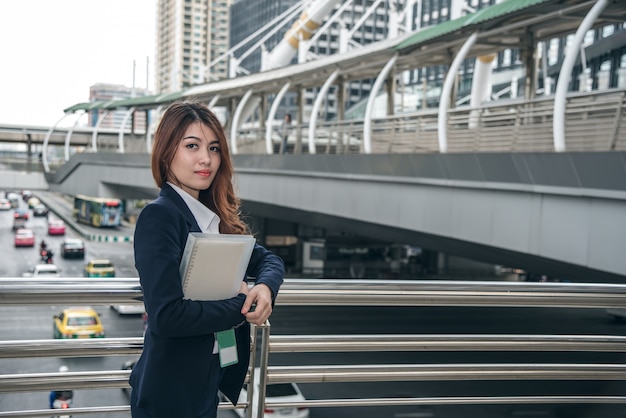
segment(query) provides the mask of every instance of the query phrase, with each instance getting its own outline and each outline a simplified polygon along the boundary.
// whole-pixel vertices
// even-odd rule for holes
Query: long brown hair
[[[240,200],[235,194],[233,184],[233,167],[227,141],[221,124],[213,112],[204,103],[184,101],[186,102],[176,102],[169,106],[163,115],[155,133],[151,159],[152,176],[160,189],[168,180],[172,182],[170,167],[179,143],[189,126],[194,123],[199,122],[206,126],[215,134],[220,149],[221,163],[217,173],[211,185],[208,189],[200,191],[199,200],[201,202],[219,216],[220,220],[219,228],[221,233],[240,234],[248,234],[249,230],[246,224],[240,218]]]

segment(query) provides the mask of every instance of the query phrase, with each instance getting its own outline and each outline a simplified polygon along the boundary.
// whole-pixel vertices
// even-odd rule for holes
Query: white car
[[[0,198],[0,210],[8,210],[12,209],[12,207],[11,203],[8,199],[4,198]]]
[[[6,194],[6,198],[10,201],[12,208],[17,208],[20,206],[20,202],[22,201],[21,197],[17,194],[13,192],[10,192]]]
[[[24,277],[46,278],[51,277],[61,277],[61,269],[57,265],[53,264],[37,264],[27,272],[23,274],[23,278]]]
[[[277,402],[302,402],[306,400],[299,388],[295,383],[275,383],[266,385],[266,403]],[[273,408],[266,405],[264,416],[266,418],[309,418],[309,408],[303,407],[287,407]],[[257,367],[255,370],[255,400],[258,389],[260,377],[260,371]],[[247,402],[247,383],[240,393],[239,402]],[[245,409],[238,408],[234,410],[237,415],[241,417],[245,417]],[[252,416],[257,417],[257,405],[254,401],[252,409]]]
[[[123,315],[137,315],[145,313],[145,308],[143,304],[120,304],[118,305],[111,305],[111,309],[115,310],[118,314]]]

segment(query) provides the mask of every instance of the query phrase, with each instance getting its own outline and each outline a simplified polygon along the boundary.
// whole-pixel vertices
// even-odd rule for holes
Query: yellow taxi
[[[115,268],[113,264],[110,260],[106,259],[91,259],[86,265],[84,269],[84,273],[85,277],[115,277]]]
[[[103,338],[105,335],[104,328],[97,312],[91,307],[71,307],[65,309],[60,313],[53,316],[53,338],[58,339],[97,338]]]

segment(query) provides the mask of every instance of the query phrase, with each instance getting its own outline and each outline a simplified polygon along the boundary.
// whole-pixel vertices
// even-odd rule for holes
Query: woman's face
[[[221,161],[221,154],[219,144],[215,135],[211,129],[205,125],[199,122],[194,122],[186,131],[182,139],[179,143],[171,163],[170,172],[167,179],[197,199],[199,196],[199,192],[209,188],[213,181],[219,169]]]

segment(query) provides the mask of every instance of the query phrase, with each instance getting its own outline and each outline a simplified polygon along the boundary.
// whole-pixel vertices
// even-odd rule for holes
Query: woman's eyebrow
[[[200,138],[196,136],[192,135],[188,135],[190,136],[186,136],[181,139],[195,139],[200,140]]]

